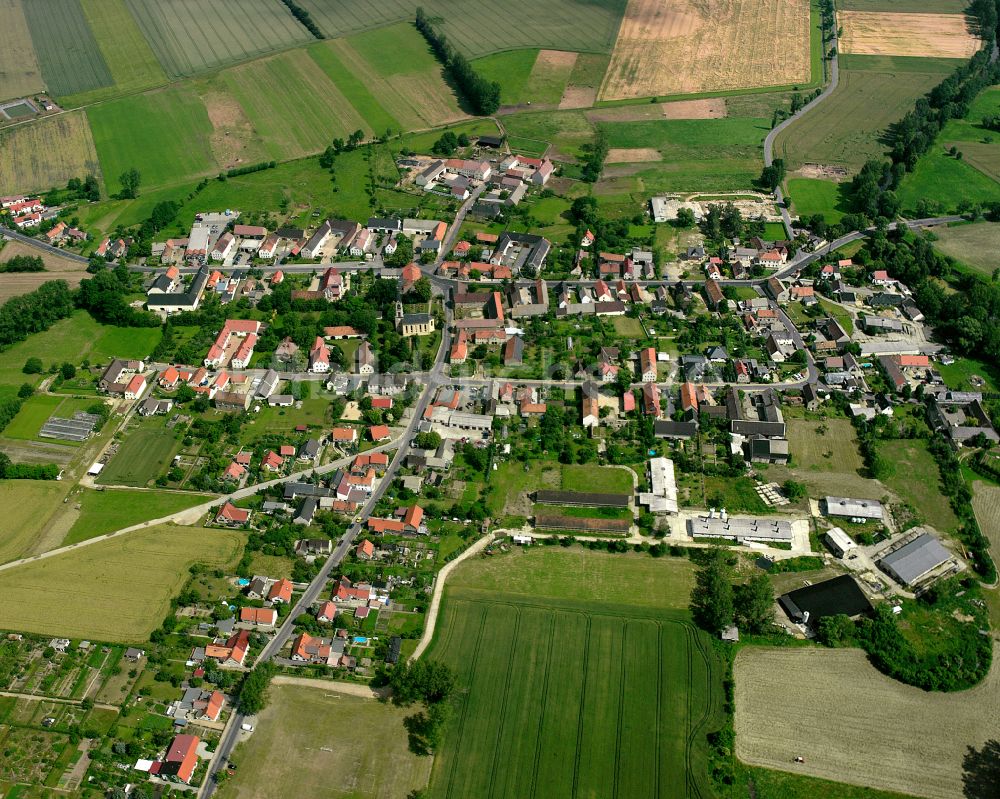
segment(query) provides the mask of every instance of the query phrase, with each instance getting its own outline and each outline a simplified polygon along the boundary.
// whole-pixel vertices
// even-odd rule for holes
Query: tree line
[[[323,40],[325,36],[313,19],[308,11],[300,6],[292,0],[282,0],[283,4],[287,7],[292,15],[317,39]]]
[[[437,30],[432,21],[425,13],[421,6],[416,9],[415,25],[428,42],[436,55],[443,64],[460,91],[471,104],[476,113],[487,116],[496,112],[500,105],[501,95],[501,87],[498,82],[487,80],[477,73],[467,59],[452,46],[443,33]]]
[[[44,263],[41,257],[37,256],[21,255],[17,255],[0,265],[0,272],[5,273],[33,273],[46,271]]]
[[[29,335],[46,330],[54,323],[71,315],[75,307],[72,291],[64,280],[55,280],[44,283],[36,290],[10,299],[0,307],[0,352],[13,344],[25,340]]]

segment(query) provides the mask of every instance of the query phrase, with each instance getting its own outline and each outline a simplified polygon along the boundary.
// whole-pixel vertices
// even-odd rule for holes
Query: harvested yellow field
[[[21,5],[21,0],[0,0],[0,100],[14,99],[44,90],[44,84]]]
[[[612,164],[617,163],[655,162],[662,160],[660,152],[655,148],[613,148],[609,150],[606,160],[606,163]]]
[[[57,186],[63,187],[70,177],[84,177],[89,174],[100,175],[99,163],[87,118],[81,110],[39,119],[0,130],[0,152],[4,153],[0,161],[0,194],[41,191]]]
[[[164,525],[130,533],[4,571],[1,578],[8,600],[0,604],[0,628],[49,635],[57,635],[127,643],[147,640],[150,633],[160,625],[168,610],[170,599],[179,592],[189,577],[188,568],[196,562],[229,567],[239,558],[242,548],[242,535],[231,531]]]
[[[736,755],[750,764],[933,799],[961,799],[967,795],[963,788],[963,761],[971,749],[981,753],[987,741],[996,738],[1000,706],[1000,646],[994,645],[994,666],[985,681],[971,690],[954,693],[933,693],[899,683],[879,673],[860,650],[743,648],[734,662]],[[804,758],[805,763],[794,763],[795,756]]]
[[[840,51],[846,54],[934,57],[967,59],[979,49],[982,42],[969,31],[966,18],[960,14],[843,11],[838,13],[838,23],[843,31],[840,41]]]
[[[4,244],[0,239],[0,263],[4,263],[19,255],[23,255],[42,258],[46,271],[37,273],[7,273],[0,276],[0,304],[13,296],[18,296],[32,291],[45,282],[58,279],[64,280],[73,288],[77,287],[86,274],[87,265],[17,241],[8,241]]]
[[[593,109],[586,113],[587,118],[594,122],[627,122],[657,120],[687,120],[723,118],[727,116],[727,109],[725,97],[690,100],[683,100],[654,104],[630,105],[607,108]]]
[[[630,0],[624,17],[600,94],[600,99],[610,100],[804,83],[810,81],[810,12],[807,0]]]

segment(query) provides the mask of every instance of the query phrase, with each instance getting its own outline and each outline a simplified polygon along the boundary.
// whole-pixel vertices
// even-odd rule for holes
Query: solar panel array
[[[73,441],[83,441],[89,437],[100,420],[100,416],[77,411],[71,419],[53,416],[48,419],[39,432],[39,437],[59,439]]]

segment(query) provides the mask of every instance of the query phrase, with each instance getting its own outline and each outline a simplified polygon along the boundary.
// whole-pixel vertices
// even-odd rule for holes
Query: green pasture
[[[111,459],[99,476],[98,483],[108,485],[124,485],[144,487],[152,480],[164,473],[181,445],[172,432],[164,428],[164,417],[153,417],[136,423],[136,427],[127,431],[117,452]]]
[[[98,490],[83,489],[81,494],[73,496],[72,500],[81,506],[80,513],[61,545],[66,546],[150,520],[160,518],[208,501],[211,497],[201,494],[137,490]]]

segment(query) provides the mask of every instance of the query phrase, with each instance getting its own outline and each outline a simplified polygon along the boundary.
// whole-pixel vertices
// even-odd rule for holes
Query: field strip
[[[574,765],[573,792],[574,797],[578,795],[579,787],[580,762],[584,729],[585,706],[587,694],[587,684],[589,673],[589,667],[590,641],[592,633],[592,617],[587,613],[586,618],[586,634],[584,638],[585,644],[583,649],[584,653],[582,668],[582,686],[580,696]]]
[[[622,730],[624,721],[626,702],[625,692],[626,678],[627,650],[626,645],[630,627],[635,621],[626,619],[622,629],[620,649],[620,663],[617,730],[616,728],[614,767],[615,780],[614,787],[614,799],[618,799],[618,790],[622,781],[621,764],[622,738]]]
[[[479,630],[476,637],[476,641],[472,657],[469,662],[470,684],[474,675],[479,658],[486,624],[486,619],[488,608],[483,608]],[[453,790],[459,759],[456,755],[453,760],[445,796],[450,797]],[[467,698],[463,704],[461,717],[459,723],[458,741],[464,740],[463,732],[468,712],[469,702]]]
[[[503,730],[508,720],[507,715],[514,658],[508,658],[506,676],[504,680],[503,695],[499,715],[499,722],[496,727],[496,738],[494,746],[492,767],[490,771],[489,788],[489,795],[493,796],[497,773],[500,762],[500,753]],[[514,610],[515,615],[514,628],[511,635],[512,647],[516,646],[521,620],[521,610],[514,605],[506,605]]]
[[[844,30],[840,39],[841,51],[846,54],[939,57],[968,59],[981,47],[982,42],[969,31],[966,18],[959,14],[840,11],[838,15],[838,23]]]
[[[430,605],[426,617],[424,631],[418,644],[411,656],[411,660],[418,659],[426,649],[432,639],[440,609],[444,586],[448,576],[455,567],[464,560],[482,551],[494,538],[494,533],[490,532],[482,538],[475,542],[459,555],[442,567],[436,579]]]
[[[297,677],[285,675],[276,675],[272,680],[272,684],[297,686],[318,689],[322,689],[367,699],[384,699],[388,694],[386,690],[378,690],[368,685],[343,681],[333,681],[314,678]]]
[[[542,732],[544,719],[544,712],[547,702],[550,670],[554,645],[556,621],[556,613],[550,613],[549,638],[546,656],[546,667],[539,707],[541,708],[535,735],[535,751],[530,784],[530,796],[534,798],[537,788],[537,783],[540,764],[539,758],[541,749]]]

